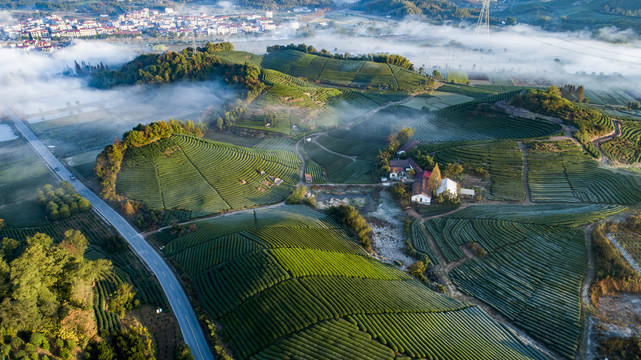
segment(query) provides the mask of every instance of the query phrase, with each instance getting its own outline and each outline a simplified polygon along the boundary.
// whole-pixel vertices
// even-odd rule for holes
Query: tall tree
[[[439,168],[438,163],[436,163],[429,178],[428,179],[428,190],[432,192],[433,192],[437,190],[441,183],[441,173]]]

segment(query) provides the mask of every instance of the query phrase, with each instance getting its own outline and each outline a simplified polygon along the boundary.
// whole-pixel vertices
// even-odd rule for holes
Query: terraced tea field
[[[324,148],[313,142],[305,142],[304,149],[310,159],[322,167],[325,171],[330,182],[341,183],[372,183],[375,164],[373,155],[379,145],[368,143],[359,143],[349,142],[345,140],[328,136],[319,137],[317,141],[325,146]],[[338,151],[344,151],[353,155],[349,155]],[[325,148],[337,152],[333,153],[325,149]],[[345,156],[335,154],[345,154]],[[352,157],[356,157],[355,161]]]
[[[533,202],[576,202],[622,204],[635,204],[641,202],[641,186],[635,177],[614,172],[601,168],[577,144],[567,141],[549,143],[553,150],[542,148],[537,150],[531,143],[529,153],[529,172],[528,185]]]
[[[641,122],[631,121],[621,122],[621,136],[600,144],[602,150],[611,161],[624,164],[633,164],[641,162]]]
[[[477,111],[477,105],[485,103],[493,104],[498,101],[508,99],[515,93],[504,93],[449,107],[431,113],[413,122],[412,126],[417,129],[413,137],[423,142],[438,142],[507,139],[534,138],[552,134],[560,130],[560,126],[544,121],[516,118],[494,111]]]
[[[285,151],[252,149],[180,135],[176,135],[140,148],[131,149],[127,152],[117,183],[117,191],[131,199],[143,201],[152,209],[177,209],[190,211],[194,217],[226,210],[280,202],[289,194],[298,180],[298,170],[301,162],[294,153]]]
[[[622,207],[602,205],[574,206],[485,206],[470,207],[448,216],[427,221],[425,225],[447,262],[454,262],[464,257],[462,246],[473,242],[479,244],[488,254],[481,258],[475,257],[454,268],[450,274],[453,283],[463,292],[485,302],[531,336],[565,358],[573,358],[578,344],[581,327],[580,289],[587,262],[583,230],[575,228],[623,210]],[[414,238],[413,245],[419,252],[428,245]]]
[[[315,358],[321,357],[393,359],[400,355],[418,358],[438,358],[464,354],[499,359],[545,359],[536,349],[523,343],[511,332],[475,307],[434,292],[392,265],[382,263],[369,256],[356,242],[348,238],[345,230],[326,215],[298,206],[283,206],[274,209],[257,210],[255,214],[234,214],[226,217],[197,222],[197,229],[181,237],[177,237],[168,231],[159,234],[158,240],[166,244],[164,253],[189,275],[203,308],[222,325],[223,333],[238,359]]]
[[[473,170],[479,166],[489,171],[491,184],[489,200],[522,201],[525,196],[522,179],[523,167],[523,155],[517,146],[517,142],[497,142],[495,143],[484,144],[447,148],[433,153],[435,160],[440,163],[461,163],[466,169]]]
[[[378,88],[384,87],[396,90],[412,90],[426,86],[430,82],[428,78],[393,65],[364,61],[335,59],[309,54],[294,50],[280,50],[264,56],[261,66],[267,69],[272,69],[296,77],[302,77],[311,82],[317,82],[341,86],[349,86],[365,88],[372,87]]]

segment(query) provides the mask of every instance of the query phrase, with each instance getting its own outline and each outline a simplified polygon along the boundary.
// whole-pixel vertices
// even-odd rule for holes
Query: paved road
[[[195,359],[206,360],[214,359],[206,341],[203,331],[200,327],[195,313],[186,294],[175,276],[161,255],[155,251],[133,227],[121,216],[88,188],[79,181],[70,180],[71,173],[65,167],[34,134],[26,124],[17,117],[10,109],[6,114],[41,158],[52,170],[58,167],[59,171],[53,171],[61,178],[70,182],[76,190],[92,204],[94,211],[113,226],[129,244],[134,251],[158,279],[168,299],[172,309],[178,321],[186,344],[190,347]]]

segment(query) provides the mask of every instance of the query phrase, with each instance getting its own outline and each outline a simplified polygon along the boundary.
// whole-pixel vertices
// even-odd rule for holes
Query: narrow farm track
[[[522,175],[523,181],[523,185],[525,194],[525,198],[522,204],[525,205],[531,205],[533,204],[531,200],[530,192],[528,184],[528,170],[529,172],[528,153],[527,146],[523,142],[519,141],[518,146],[521,151],[523,155],[523,171]]]
[[[305,136],[303,136],[295,145],[294,149],[296,154],[299,158],[301,162],[301,167],[299,171],[299,178],[298,185],[302,185],[305,181],[304,176],[306,164],[306,160],[302,153],[301,146],[301,142],[305,141]]]
[[[321,134],[317,134],[316,136],[312,137],[312,142],[324,150],[335,155],[346,158],[354,162],[357,160],[357,156],[350,156],[339,153],[329,149],[324,146],[318,142],[317,142],[316,138]]]
[[[432,237],[425,227],[423,223],[419,223],[425,233],[432,252],[438,260],[439,264],[434,266],[435,272],[438,279],[447,288],[447,295],[458,300],[465,301],[478,307],[496,321],[502,324],[518,336],[522,341],[535,347],[551,359],[556,360],[561,360],[556,354],[544,345],[533,339],[521,329],[512,324],[512,322],[496,311],[491,307],[483,302],[473,297],[461,293],[452,283],[449,276],[449,271],[457,266],[470,259],[467,256],[460,260],[451,264],[455,264],[449,270],[445,258]]]
[[[270,209],[280,207],[285,205],[284,201],[278,203],[270,205],[266,205],[253,208],[245,209],[234,210],[216,214],[209,216],[202,217],[176,224],[182,226],[187,225],[211,219],[229,216],[232,215],[249,212],[252,212],[259,209],[263,210],[266,209]],[[170,228],[174,225],[170,225],[140,234],[144,237],[154,234]]]
[[[586,272],[583,279],[581,289],[581,303],[582,301],[581,314],[582,328],[581,335],[575,356],[576,359],[592,359],[593,357],[590,352],[591,346],[590,344],[591,316],[589,309],[592,305],[589,290],[594,280],[595,270],[595,261],[592,249],[592,232],[596,224],[591,224],[585,228],[585,243],[587,259],[587,265]]]
[[[204,360],[214,360],[213,356],[194,310],[191,305],[187,296],[176,276],[162,256],[119,214],[90,189],[78,180],[71,180],[71,183],[78,192],[91,203],[94,212],[111,225],[128,243],[133,252],[137,255],[149,270],[158,280],[178,321],[185,343],[189,346],[195,359]],[[6,110],[6,115],[10,118],[17,129],[29,143],[36,153],[52,172],[63,180],[71,179],[72,173],[51,152],[37,137],[25,123],[11,110]],[[52,171],[57,167],[59,171]]]
[[[619,121],[613,119],[612,121],[614,125],[615,130],[609,134],[592,140],[594,146],[598,149],[600,153],[600,157],[599,161],[601,165],[606,166],[606,167],[611,165],[608,158],[602,150],[600,146],[601,143],[607,141],[611,140],[617,137],[621,136],[621,127]]]

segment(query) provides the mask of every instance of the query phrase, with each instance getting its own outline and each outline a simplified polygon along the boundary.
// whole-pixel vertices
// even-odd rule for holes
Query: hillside
[[[116,191],[130,199],[144,202],[150,209],[178,209],[190,212],[193,217],[229,210],[282,201],[291,191],[298,180],[299,159],[293,152],[257,150],[175,134],[168,138],[141,147],[128,149],[125,155],[116,185]],[[281,183],[276,179],[283,179]]]
[[[314,358],[320,357],[390,359],[408,356],[416,358],[449,358],[463,354],[490,359],[544,359],[543,355],[530,346],[524,344],[511,332],[490,318],[478,308],[434,292],[393,266],[379,262],[371,257],[355,242],[349,239],[344,229],[327,216],[298,206],[284,206],[279,208],[229,216],[196,223],[196,230],[180,236],[168,229],[155,237],[165,246],[165,255],[189,276],[199,299],[208,315],[221,325],[221,336],[231,347],[237,359]]]
[[[395,65],[359,60],[351,60],[339,59],[316,55],[295,50],[277,50],[264,56],[261,64],[263,68],[276,70],[295,77],[302,77],[309,81],[340,86],[346,86],[362,88],[388,88],[394,90],[407,90],[414,91],[432,87],[435,83],[431,78],[420,75],[412,71],[401,68]]]
[[[606,26],[615,26],[621,29],[633,28],[637,31],[641,30],[641,22],[639,18],[641,14],[641,4],[635,0],[602,0],[586,1],[578,3],[573,0],[538,0],[530,1],[519,0],[514,1],[498,12],[494,12],[492,16],[503,18],[510,16],[515,16],[518,22],[541,25],[552,28],[560,28],[570,30],[579,30],[586,27],[593,30]]]

